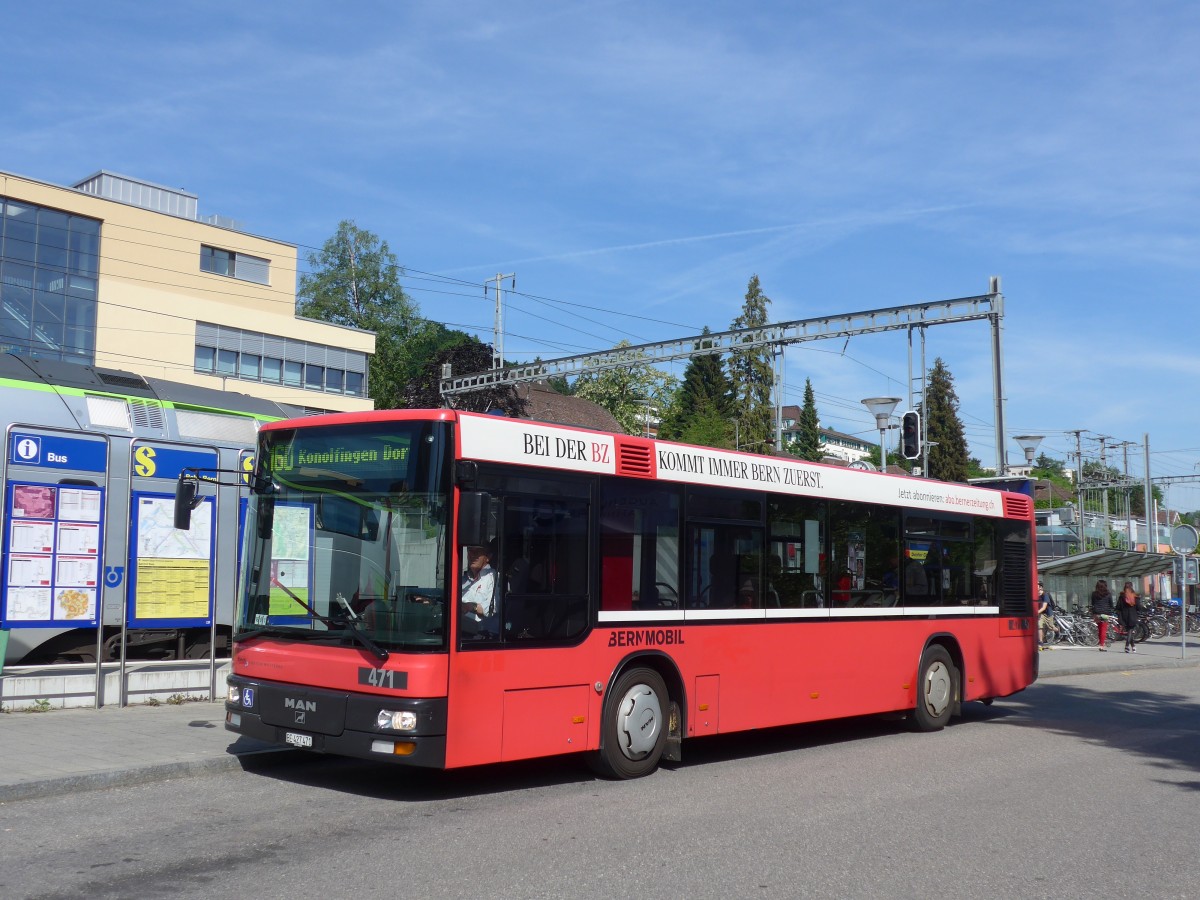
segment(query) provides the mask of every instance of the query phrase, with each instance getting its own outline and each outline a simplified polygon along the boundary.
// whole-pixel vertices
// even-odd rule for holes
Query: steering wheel
[[[658,591],[658,599],[657,606],[663,608],[677,608],[679,599],[677,587],[663,582],[656,582],[655,587]],[[665,596],[661,588],[669,592],[670,596]]]

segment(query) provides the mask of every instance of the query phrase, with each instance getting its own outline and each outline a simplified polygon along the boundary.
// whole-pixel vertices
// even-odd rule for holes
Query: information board
[[[0,599],[0,621],[8,628],[59,626],[90,627],[98,626],[105,499],[104,488],[22,481],[9,482],[5,496],[6,529],[4,535],[2,595]]]
[[[193,512],[190,530],[174,528],[174,495],[164,493],[133,491],[132,496],[128,622],[130,627],[191,627],[211,624],[213,603],[213,574],[214,498],[205,496]]]

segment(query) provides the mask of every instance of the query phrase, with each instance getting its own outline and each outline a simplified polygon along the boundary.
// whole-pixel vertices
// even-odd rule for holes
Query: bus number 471
[[[395,689],[407,689],[407,672],[387,669],[360,667],[358,671],[358,683],[378,688]]]

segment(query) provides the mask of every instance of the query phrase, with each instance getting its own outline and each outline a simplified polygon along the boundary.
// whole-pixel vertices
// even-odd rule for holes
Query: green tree
[[[1066,474],[1064,461],[1049,457],[1044,451],[1035,459],[1032,469],[1040,477],[1048,479],[1059,478],[1069,482],[1069,478]]]
[[[728,362],[734,400],[734,415],[738,420],[738,443],[741,448],[752,452],[770,453],[775,443],[775,414],[771,398],[774,381],[774,370],[770,346],[740,348],[735,344]],[[761,328],[768,324],[767,310],[771,301],[762,291],[757,274],[750,278],[741,314],[732,321],[731,330]]]
[[[371,331],[376,334],[376,351],[371,363],[368,392],[378,408],[391,408],[397,405],[402,386],[413,376],[423,359],[419,354],[428,348],[421,345],[428,324],[420,318],[418,306],[402,289],[400,281],[402,270],[387,243],[368,231],[358,228],[353,221],[343,220],[318,252],[309,253],[307,259],[312,272],[300,277],[297,310],[299,315],[332,323]]]
[[[664,438],[717,447],[731,445],[732,427],[729,420],[732,414],[731,386],[723,368],[719,352],[691,357],[668,413],[663,415],[658,434]],[[695,347],[702,349],[706,346],[702,337]],[[711,334],[706,325],[702,335]]]
[[[1066,474],[1065,462],[1052,458],[1043,452],[1034,461],[1031,471],[1032,477],[1038,481],[1048,482],[1053,489],[1070,494],[1075,494],[1075,487],[1072,481]],[[1062,503],[1054,498],[1054,490],[1046,491],[1045,498],[1035,500],[1035,507],[1042,508],[1053,508]]]
[[[888,450],[888,467],[894,467],[906,468],[909,461],[904,458],[898,450]],[[865,460],[880,469],[880,447],[876,444],[870,448],[863,460]]]
[[[399,401],[402,406],[410,408],[438,408],[444,406],[440,388],[443,366],[449,363],[452,374],[462,375],[487,371],[493,367],[493,347],[464,332],[443,330],[441,346],[431,345],[431,354],[413,378],[400,387]],[[457,409],[479,412],[487,412],[499,409],[512,418],[526,415],[527,405],[512,385],[495,385],[452,396],[452,406]]]
[[[629,364],[617,366],[579,376],[573,384],[573,395],[596,403],[609,411],[629,434],[642,434],[646,430],[647,420],[669,415],[678,380],[639,360],[645,359],[645,354],[638,351],[629,353]],[[614,349],[631,346],[629,341],[621,341]]]
[[[929,443],[929,477],[952,482],[966,482],[968,475],[968,455],[963,426],[958,414],[959,400],[954,388],[953,377],[939,356],[930,371],[926,389],[926,409],[921,411],[926,415],[927,436]]]
[[[792,453],[802,459],[812,462],[819,462],[823,456],[820,438],[819,418],[815,403],[815,396],[811,383],[811,379],[806,378],[803,405],[799,415],[797,439],[792,448]]]

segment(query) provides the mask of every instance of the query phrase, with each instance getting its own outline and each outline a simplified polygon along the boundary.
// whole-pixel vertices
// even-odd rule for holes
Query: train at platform
[[[228,654],[247,481],[259,428],[267,422],[307,415],[308,410],[234,392],[200,387],[115,369],[45,360],[0,353],[0,414],[5,428],[5,451],[0,463],[3,570],[0,576],[0,636],[6,636],[5,667],[134,659],[193,660]],[[198,511],[205,526],[183,534],[170,526],[174,488],[182,470],[193,467],[224,471]]]

